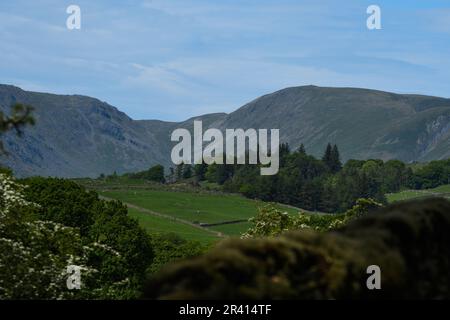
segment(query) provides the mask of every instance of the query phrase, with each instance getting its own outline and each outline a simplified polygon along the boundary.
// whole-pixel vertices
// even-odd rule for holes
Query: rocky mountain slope
[[[20,176],[34,175],[72,177],[97,176],[101,173],[109,174],[115,171],[119,173],[141,170],[157,163],[169,165],[171,148],[170,135],[175,128],[182,127],[191,128],[194,119],[202,120],[204,127],[229,128],[279,128],[281,141],[289,143],[294,149],[303,143],[309,153],[320,156],[328,142],[338,144],[344,161],[350,158],[364,159],[371,158],[391,159],[396,158],[407,162],[416,161],[425,161],[450,157],[450,99],[415,95],[402,95],[372,90],[347,88],[325,88],[310,86],[287,88],[259,98],[229,114],[220,113],[201,116],[179,123],[153,120],[134,120],[114,107],[91,97],[57,95],[24,91],[14,86],[0,85],[0,111],[8,113],[10,104],[17,102],[33,105],[36,125],[25,129],[25,135],[20,139],[10,132],[1,136],[9,155],[1,157],[1,163],[10,167]]]

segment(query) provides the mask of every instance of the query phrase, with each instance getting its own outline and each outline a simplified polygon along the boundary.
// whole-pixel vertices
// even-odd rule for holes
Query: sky
[[[292,86],[311,85],[341,87],[361,87],[403,93],[415,93],[450,97],[450,0],[444,0],[303,0],[101,0],[21,0],[9,1],[1,0],[0,5],[0,83],[15,85],[27,90],[63,94],[80,94],[95,97],[120,109],[134,119],[154,119],[178,121],[202,114],[218,112],[231,112],[259,96]],[[67,7],[74,4],[81,8],[81,29],[70,30],[66,27]],[[368,5],[378,5],[381,10],[381,30],[369,30],[366,25]]]

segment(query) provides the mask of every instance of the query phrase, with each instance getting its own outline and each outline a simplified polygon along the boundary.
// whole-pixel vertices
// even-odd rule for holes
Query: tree
[[[58,222],[40,219],[35,215],[29,215],[44,209],[43,205],[31,202],[27,199],[24,186],[18,183],[9,176],[0,173],[0,298],[5,299],[109,299],[130,298],[136,294],[136,287],[131,287],[130,274],[122,267],[126,261],[122,253],[103,243],[93,242],[81,236],[79,228],[70,227]],[[69,275],[67,271],[68,266],[75,266],[82,271],[81,290],[68,290],[66,281]],[[49,203],[64,202],[56,198],[46,197],[42,202]]]
[[[281,167],[285,166],[287,159],[290,153],[291,153],[290,148],[288,143],[281,143],[279,147],[279,157],[280,165]]]
[[[418,169],[414,174],[413,178],[411,182],[412,187],[418,189],[422,189],[433,188],[445,184],[450,184],[450,159],[445,160],[432,161],[426,165]]]
[[[331,152],[331,169],[333,173],[339,172],[342,168],[342,164],[340,158],[340,154],[337,145],[334,145]]]
[[[206,163],[202,162],[202,164],[196,164],[194,167],[194,176],[196,177],[197,181],[201,181],[205,180],[205,176],[208,167]]]
[[[332,144],[328,143],[324,154],[322,158],[322,160],[330,170],[330,172],[334,174],[341,170],[342,166],[342,164],[340,160],[340,156],[337,145],[332,146],[330,145]]]
[[[148,273],[153,274],[161,270],[166,265],[172,262],[201,255],[203,253],[209,248],[209,245],[205,245],[197,241],[187,240],[174,233],[168,233],[166,234],[157,234],[152,236],[152,246],[154,249],[155,257],[151,265],[148,269]]]
[[[164,166],[160,165],[156,165],[149,169],[148,175],[148,179],[154,181],[162,183],[166,182],[165,181],[164,170]]]
[[[156,165],[145,171],[141,172],[131,175],[131,177],[136,178],[144,179],[161,183],[165,183],[164,168],[162,165]]]
[[[175,170],[175,174],[176,180],[181,180],[183,177],[184,167],[184,163],[181,163],[177,165]]]
[[[330,143],[328,143],[326,149],[322,158],[322,160],[328,167],[331,161],[332,153],[332,147]]]
[[[182,178],[184,179],[188,179],[192,177],[192,166],[190,165],[184,165],[183,173],[182,174]]]
[[[87,265],[99,271],[96,276],[98,281],[103,282],[107,285],[112,285],[117,281],[123,281],[130,289],[127,295],[138,290],[142,280],[145,276],[146,268],[152,263],[153,253],[150,236],[141,228],[136,220],[128,216],[127,207],[118,201],[108,201],[100,200],[95,192],[87,190],[72,181],[63,179],[45,178],[37,177],[23,180],[27,186],[23,192],[27,200],[37,204],[37,208],[22,209],[23,215],[35,218],[41,221],[47,221],[77,230],[82,243],[94,245],[99,250],[93,252],[96,254],[87,260]],[[97,251],[106,248],[111,251],[112,255]]]
[[[213,183],[217,183],[218,177],[217,173],[218,169],[218,165],[216,163],[212,163],[214,164],[208,165],[205,175],[206,180],[209,182]]]
[[[301,154],[306,155],[306,150],[303,143],[302,143],[298,149],[297,152]]]

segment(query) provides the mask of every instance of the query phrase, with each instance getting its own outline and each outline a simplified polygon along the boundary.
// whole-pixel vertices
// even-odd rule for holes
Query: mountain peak
[[[3,111],[15,102],[30,104],[35,108],[36,126],[26,127],[24,136],[20,138],[10,132],[2,136],[5,147],[11,155],[3,159],[2,164],[12,167],[18,176],[37,175],[71,177],[97,176],[101,173],[140,171],[158,163],[170,167],[171,142],[170,137],[173,128],[192,128],[193,119],[203,120],[204,130],[212,127],[222,129],[232,128],[279,129],[281,142],[288,142],[293,150],[303,143],[310,155],[321,156],[328,143],[338,144],[343,160],[352,158],[361,159],[377,158],[382,159],[398,159],[406,162],[450,158],[450,99],[416,95],[404,95],[368,89],[319,87],[314,85],[286,88],[260,97],[231,113],[214,113],[192,118],[184,122],[144,121],[135,121],[119,110],[97,99],[78,95],[58,95],[29,92],[14,86],[0,85],[0,106]]]

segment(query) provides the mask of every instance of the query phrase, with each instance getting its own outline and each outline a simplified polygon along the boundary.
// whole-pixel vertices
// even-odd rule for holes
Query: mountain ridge
[[[309,153],[319,157],[328,142],[339,145],[343,160],[377,158],[385,160],[398,159],[407,162],[450,158],[450,99],[416,94],[399,94],[370,89],[305,86],[285,88],[259,97],[230,113],[214,113],[197,116],[181,122],[173,122],[158,120],[134,120],[114,106],[95,98],[79,95],[63,95],[26,91],[12,85],[0,85],[0,110],[7,113],[10,105],[17,102],[29,104],[35,107],[36,126],[26,128],[23,138],[18,138],[12,132],[2,135],[6,150],[10,152],[8,157],[2,156],[2,163],[12,168],[18,176],[42,175],[47,176],[74,177],[97,176],[101,173],[109,174],[115,171],[119,173],[141,170],[158,163],[170,165],[170,153],[173,143],[169,141],[172,130],[180,127],[192,130],[192,122],[196,119],[203,121],[204,130],[211,127],[220,129],[231,128],[280,128],[280,141],[289,143],[294,150],[303,142]]]

